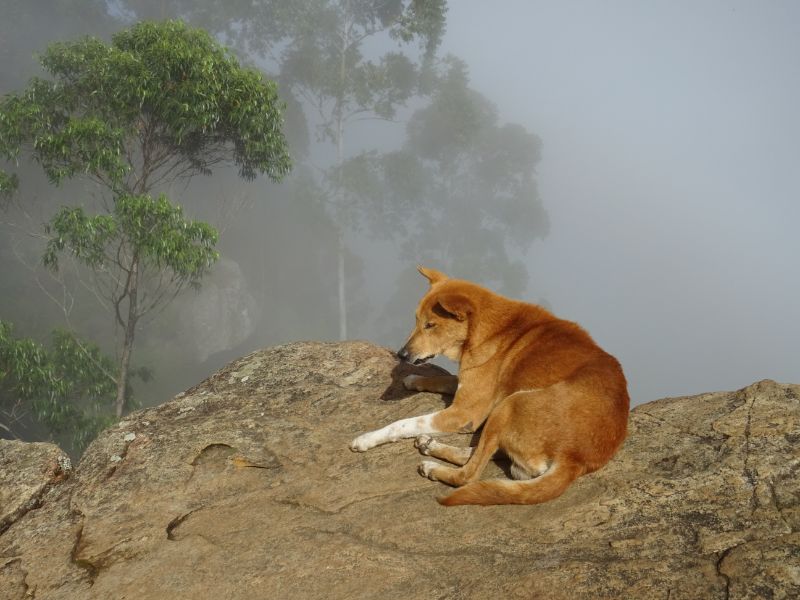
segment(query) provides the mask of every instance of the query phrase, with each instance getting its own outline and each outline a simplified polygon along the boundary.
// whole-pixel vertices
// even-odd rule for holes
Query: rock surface
[[[237,360],[201,384],[157,408],[139,411],[105,432],[90,446],[74,473],[60,463],[57,447],[0,441],[0,515],[6,527],[0,536],[0,599],[319,598],[800,598],[800,386],[763,381],[739,391],[662,400],[639,406],[632,412],[629,437],[619,455],[601,471],[578,480],[562,497],[540,506],[442,508],[433,499],[444,487],[416,474],[419,457],[410,440],[354,455],[346,445],[356,435],[392,420],[441,408],[445,400],[437,395],[403,392],[400,381],[410,368],[398,365],[390,352],[362,342],[335,344],[303,343],[267,349]],[[492,465],[485,476],[504,476],[500,465]],[[468,436],[447,436],[466,446]]]
[[[0,471],[2,475],[0,491],[0,535],[28,511],[39,508],[43,496],[50,487],[61,482],[68,476],[72,467],[70,458],[55,445],[46,443],[30,443],[3,440],[0,453]]]

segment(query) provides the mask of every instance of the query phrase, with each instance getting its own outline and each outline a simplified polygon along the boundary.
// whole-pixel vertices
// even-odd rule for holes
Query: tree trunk
[[[115,413],[117,418],[121,418],[124,410],[129,367],[133,343],[133,333],[130,326],[126,328],[124,345],[122,350],[117,381],[117,388],[115,404]]]
[[[343,228],[340,223],[337,239],[337,257],[338,267],[337,271],[338,283],[339,334],[340,341],[345,341],[347,338],[347,305],[345,271],[345,244]],[[339,169],[339,189],[337,193],[340,197],[341,204],[341,168],[343,161],[343,124],[341,114],[337,115],[337,166]]]
[[[115,413],[117,418],[121,418],[125,407],[125,398],[129,373],[129,367],[133,349],[136,322],[138,317],[137,311],[138,275],[138,257],[134,257],[127,288],[128,303],[128,314],[125,326],[123,347],[120,358],[115,405]]]
[[[341,341],[347,340],[347,308],[346,297],[345,274],[345,250],[343,237],[340,233],[338,240],[338,295],[339,317],[339,337]]]
[[[345,272],[345,248],[343,227],[340,222],[337,242],[338,266],[337,272],[338,282],[339,335],[340,341],[347,340],[347,306]],[[344,127],[343,104],[344,100],[343,96],[344,92],[340,91],[340,95],[337,99],[334,111],[336,126],[336,157],[338,173],[338,187],[337,192],[339,203],[342,203],[341,178],[341,168],[343,163]],[[341,90],[345,90],[345,82],[347,74],[346,56],[350,41],[349,36],[351,25],[346,16],[342,33],[342,42],[339,71]],[[348,18],[350,13],[350,3],[346,2],[345,8]]]

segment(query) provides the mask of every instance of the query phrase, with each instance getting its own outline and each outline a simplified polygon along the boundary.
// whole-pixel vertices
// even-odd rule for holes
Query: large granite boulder
[[[800,589],[800,386],[763,381],[738,391],[661,400],[637,407],[632,413],[628,441],[615,459],[599,472],[579,479],[561,498],[539,506],[443,508],[433,500],[444,487],[420,477],[415,470],[420,458],[409,440],[355,455],[347,444],[356,435],[399,418],[441,408],[446,400],[434,394],[404,392],[400,381],[412,368],[398,364],[392,352],[364,343],[300,343],[263,350],[233,362],[201,384],[158,407],[136,412],[102,434],[89,448],[74,472],[55,446],[0,441],[0,599],[420,598],[798,598]],[[501,465],[493,465],[484,476],[504,476]],[[450,440],[467,445],[470,436],[449,436]]]

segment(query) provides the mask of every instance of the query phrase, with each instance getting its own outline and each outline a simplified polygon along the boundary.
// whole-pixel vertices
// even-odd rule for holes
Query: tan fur
[[[449,279],[440,272],[419,267],[432,286],[417,307],[415,328],[400,354],[410,362],[420,362],[441,354],[459,362],[458,390],[450,407],[426,417],[401,421],[356,439],[350,447],[359,451],[383,442],[424,433],[474,431],[485,423],[479,442],[472,455],[421,437],[416,444],[422,452],[463,466],[453,468],[427,460],[420,466],[421,474],[459,488],[438,501],[447,506],[462,504],[533,504],[559,497],[578,476],[597,470],[609,461],[621,445],[626,433],[629,405],[626,381],[618,361],[599,347],[579,325],[559,318],[539,306],[508,299],[467,281]],[[498,449],[513,461],[512,474],[524,480],[478,480],[482,471]],[[439,391],[448,386],[441,378],[417,378],[406,383],[413,389]]]

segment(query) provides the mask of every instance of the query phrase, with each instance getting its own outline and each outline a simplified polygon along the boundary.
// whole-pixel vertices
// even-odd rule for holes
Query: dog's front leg
[[[443,394],[455,394],[458,389],[458,377],[451,375],[425,376],[413,374],[405,377],[403,381],[404,387],[409,390],[424,392],[431,392]]]
[[[350,444],[350,450],[357,452],[362,452],[382,444],[406,438],[413,438],[421,434],[436,433],[441,432],[432,424],[438,412],[425,415],[398,420],[380,429],[363,434],[354,439]]]

